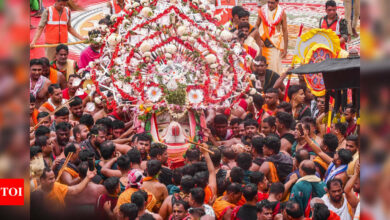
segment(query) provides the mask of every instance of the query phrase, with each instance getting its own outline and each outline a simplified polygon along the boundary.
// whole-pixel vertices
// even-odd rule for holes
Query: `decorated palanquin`
[[[111,17],[114,23],[113,28],[102,30],[108,34],[94,36],[89,40],[103,44],[99,59],[90,63],[91,75],[96,91],[106,101],[106,91],[112,91],[115,100],[108,104],[112,106],[127,105],[129,110],[137,114],[135,124],[140,125],[138,131],[145,131],[151,134],[153,141],[168,144],[168,153],[171,161],[183,160],[183,154],[189,146],[188,141],[198,141],[201,136],[200,128],[205,127],[203,111],[208,108],[231,108],[250,88],[249,80],[252,76],[248,71],[251,59],[245,52],[229,31],[223,30],[212,16],[213,12],[205,10],[208,2],[183,0],[176,1],[158,0],[143,0],[126,4],[124,11]]]
[[[318,63],[331,58],[344,58],[348,56],[347,52],[341,49],[339,37],[336,34],[336,33],[329,29],[313,29],[301,35],[297,40],[293,62],[299,64]],[[324,96],[326,91],[324,83],[322,73],[316,74],[305,74],[304,76],[307,86],[315,96]]]

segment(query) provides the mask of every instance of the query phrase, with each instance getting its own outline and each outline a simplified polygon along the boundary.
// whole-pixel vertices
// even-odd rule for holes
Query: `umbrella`
[[[301,66],[295,69],[288,71],[288,74],[309,74],[322,73],[324,81],[325,86],[327,90],[332,90],[330,89],[338,90],[350,88],[360,88],[360,56],[355,58],[328,59],[319,63],[315,63],[307,64]]]

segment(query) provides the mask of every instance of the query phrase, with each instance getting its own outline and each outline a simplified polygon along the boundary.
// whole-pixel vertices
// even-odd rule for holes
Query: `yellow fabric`
[[[324,161],[318,156],[312,161],[319,163],[317,164],[321,165],[326,171],[328,168],[328,164]]]
[[[353,155],[353,159],[349,164],[348,163],[347,174],[349,177],[353,175],[354,174],[354,170],[356,162],[359,160],[359,152],[357,152]]]
[[[140,189],[133,188],[129,188],[120,194],[120,195],[118,199],[117,204],[115,208],[115,212],[119,211],[119,207],[123,204],[127,203],[131,203],[131,195],[135,192],[139,190]],[[145,190],[146,191],[148,195],[148,199],[147,204],[146,206],[147,210],[152,211],[152,210],[156,204],[157,201],[153,194]]]
[[[237,206],[235,205],[230,203],[225,200],[223,200],[223,196],[217,198],[212,207],[214,210],[216,217],[218,220],[223,218],[223,216],[227,209],[230,208],[234,209]]]
[[[279,182],[281,181],[279,180],[276,168],[273,162],[268,162],[269,164],[269,169],[270,169],[269,171],[271,178],[270,180],[272,183]]]
[[[334,47],[333,53],[337,54],[339,53],[341,49],[340,44],[340,40],[336,33],[330,29],[325,29],[315,28],[317,29],[312,29],[308,31],[301,35],[301,37],[300,37],[303,42],[305,42],[310,39],[319,32],[321,32],[327,35],[331,40],[331,42]]]
[[[55,182],[52,190],[47,196],[47,198],[55,208],[64,208],[65,206],[65,197],[68,191],[68,186],[57,182]]]
[[[79,174],[74,170],[68,167],[65,167],[64,171],[68,172],[73,178],[75,178],[79,177]]]

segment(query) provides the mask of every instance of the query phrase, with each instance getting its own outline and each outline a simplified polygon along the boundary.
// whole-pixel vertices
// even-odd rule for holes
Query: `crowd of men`
[[[83,77],[88,71],[88,62],[97,58],[100,45],[92,44],[83,51],[78,62],[69,59],[69,48],[63,44],[46,51],[47,57],[30,60],[30,103],[31,217],[39,219],[53,218],[60,219],[170,219],[174,220],[197,219],[221,219],[262,220],[283,219],[346,220],[359,219],[360,199],[359,126],[357,122],[357,107],[351,104],[332,111],[339,114],[328,128],[325,96],[314,96],[302,79],[286,88],[283,82],[286,76],[279,67],[282,57],[286,56],[288,40],[286,15],[282,14],[279,21],[273,23],[267,20],[277,13],[279,1],[269,0],[266,9],[272,12],[260,15],[255,27],[248,23],[249,12],[239,6],[232,8],[232,18],[225,27],[237,35],[246,51],[254,57],[250,70],[257,77],[253,82],[256,92],[241,99],[234,109],[205,110],[207,127],[202,128],[203,142],[201,147],[191,146],[184,154],[185,166],[170,168],[166,145],[153,141],[149,133],[137,133],[133,119],[138,116],[119,105],[114,109],[109,104],[114,95],[107,91],[107,101],[87,89],[88,82]],[[55,4],[43,11],[39,29],[32,43],[32,47],[45,29],[46,43],[66,43],[68,32],[79,38],[84,39],[70,25],[71,11],[65,7],[67,0],[56,0]],[[337,16],[335,2],[331,0],[326,3],[326,15],[319,26],[337,27],[339,37],[347,43],[350,35],[345,21]],[[109,4],[111,13],[116,14],[124,8],[123,1],[115,0]],[[273,28],[275,36],[264,36],[266,28]],[[112,25],[109,18],[104,18],[98,24]],[[91,36],[100,30],[90,31]],[[62,36],[54,40],[56,33]],[[58,31],[52,27],[59,24]]]

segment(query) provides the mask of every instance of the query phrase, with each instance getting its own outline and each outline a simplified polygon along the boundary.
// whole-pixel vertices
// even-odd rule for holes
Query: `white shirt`
[[[330,201],[328,194],[325,194],[322,198],[322,199],[331,211],[335,212],[339,216],[341,220],[352,220],[352,218],[350,214],[348,209],[347,200],[344,194],[343,195],[344,199],[344,203],[343,203],[342,207],[338,208],[334,207]]]

